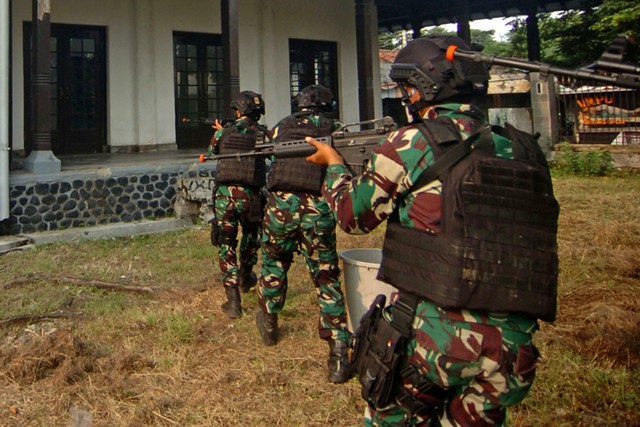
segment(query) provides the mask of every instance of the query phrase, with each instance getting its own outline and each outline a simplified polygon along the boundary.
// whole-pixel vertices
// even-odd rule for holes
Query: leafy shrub
[[[554,171],[563,175],[590,176],[607,176],[614,170],[613,159],[609,151],[600,151],[578,152],[573,151],[572,145],[567,142],[562,142],[556,155],[552,166]]]

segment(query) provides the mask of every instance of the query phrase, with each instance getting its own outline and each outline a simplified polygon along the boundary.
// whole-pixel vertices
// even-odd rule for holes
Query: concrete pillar
[[[528,16],[526,20],[526,27],[528,58],[529,61],[535,61],[540,62],[541,58],[541,54],[540,39],[537,14],[534,12]]]
[[[460,6],[459,4],[459,9],[456,15],[457,27],[457,36],[461,39],[465,41],[469,45],[471,45],[471,36],[470,21],[469,2],[468,0],[464,0]]]
[[[10,11],[9,0],[0,0],[0,221],[9,217],[9,152],[10,148],[9,143],[10,104],[9,71],[10,33],[9,35],[10,21]]]
[[[274,55],[264,53],[266,52],[276,52],[276,22],[273,2],[268,1],[263,3],[260,15],[261,23],[260,41],[262,46],[261,52],[263,69],[260,75],[261,80],[260,85],[262,88],[266,109],[266,113],[264,121],[273,125],[281,118],[274,114],[277,109],[278,101],[279,87],[272,82],[265,79],[265,76],[273,76],[278,75],[279,58]],[[287,79],[286,92],[290,91],[289,82]],[[290,107],[290,103],[286,102]]]
[[[538,142],[543,151],[548,159],[550,159],[553,147],[559,140],[559,135],[558,118],[554,77],[550,75],[537,72],[531,72],[530,79],[531,91],[530,89],[534,133],[538,132],[540,135]]]
[[[153,4],[151,0],[134,0],[135,66],[136,64],[135,83],[136,116],[135,121],[137,133],[137,143],[140,152],[157,150],[156,95],[156,84],[154,63],[155,59],[153,38]]]
[[[358,84],[359,108],[359,119],[363,121],[375,118],[375,108],[373,82],[373,64],[378,65],[377,54],[378,46],[377,37],[374,37],[374,28],[377,36],[377,19],[373,19],[376,6],[373,0],[356,0],[356,30],[357,52]],[[376,54],[376,61],[372,60]]]
[[[223,70],[224,92],[224,105],[228,110],[228,114],[231,115],[230,105],[232,101],[236,99],[240,92],[239,51],[238,0],[221,0],[222,37],[223,51]]]
[[[23,169],[34,174],[45,174],[61,172],[61,162],[55,156],[51,150],[51,84],[50,67],[51,13],[50,0],[32,0],[33,23],[32,44],[32,87],[31,94],[33,107],[31,113],[32,117],[33,135],[34,148],[23,163]]]
[[[459,17],[457,25],[457,36],[464,41],[469,45],[471,44],[471,35],[470,22],[468,17]]]

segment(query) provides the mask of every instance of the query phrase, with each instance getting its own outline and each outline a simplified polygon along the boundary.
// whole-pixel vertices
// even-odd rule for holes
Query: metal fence
[[[578,144],[614,144],[619,145],[640,144],[640,90],[621,88],[613,86],[604,86],[600,84],[591,84],[566,77],[559,77],[557,91],[561,130],[563,139]]]

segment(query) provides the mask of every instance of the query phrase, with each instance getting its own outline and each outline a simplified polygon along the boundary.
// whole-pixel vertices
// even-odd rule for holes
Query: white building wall
[[[106,2],[98,0],[57,0],[51,4],[51,23],[103,26],[107,28],[107,142],[111,145],[138,145],[138,136],[134,73],[131,65],[135,63],[135,47],[132,42],[135,38],[133,14],[134,9],[132,0],[113,0]],[[13,1],[13,100],[13,146],[16,151],[24,148],[24,119],[23,34],[22,23],[32,19],[31,1]]]
[[[180,1],[170,0],[153,0],[155,17],[154,22],[156,89],[157,139],[159,144],[174,144],[176,140],[175,131],[175,108],[173,31],[221,34],[220,5],[219,0],[184,0]],[[204,145],[209,143],[205,140]]]
[[[173,61],[173,31],[182,31],[221,34],[220,0],[57,0],[51,4],[51,23],[103,26],[107,28],[107,143],[112,146],[153,145],[175,144],[175,116]],[[261,121],[270,127],[290,112],[289,85],[289,53],[288,42],[290,38],[337,42],[342,122],[358,121],[358,90],[354,0],[239,0],[240,90],[255,90],[263,94],[266,104],[266,115]],[[24,149],[23,21],[31,21],[31,1],[14,1],[12,10],[13,36],[13,150]]]
[[[259,82],[266,105],[265,123],[272,127],[281,118],[290,113],[289,76],[289,38],[337,42],[339,95],[341,106],[341,121],[346,122],[358,121],[358,90],[355,21],[355,2],[351,0],[326,0],[321,2],[310,0],[277,0],[273,1],[251,0],[240,1],[240,28],[244,28],[239,37],[240,46],[241,90],[253,82]],[[246,29],[261,28],[261,34],[251,35]],[[259,62],[254,64],[254,58]]]

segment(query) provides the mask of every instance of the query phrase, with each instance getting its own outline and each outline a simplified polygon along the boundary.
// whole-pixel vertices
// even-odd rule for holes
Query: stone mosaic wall
[[[32,182],[28,179],[14,179],[10,181],[10,217],[1,223],[0,235],[12,235],[77,227],[100,225],[121,222],[130,222],[144,219],[161,218],[175,215],[174,206],[178,192],[177,183],[184,178],[213,177],[213,171],[204,169],[184,170],[178,169],[173,170],[142,172],[129,171],[120,175],[113,173],[109,176],[98,176],[94,174],[62,176],[45,182]]]

